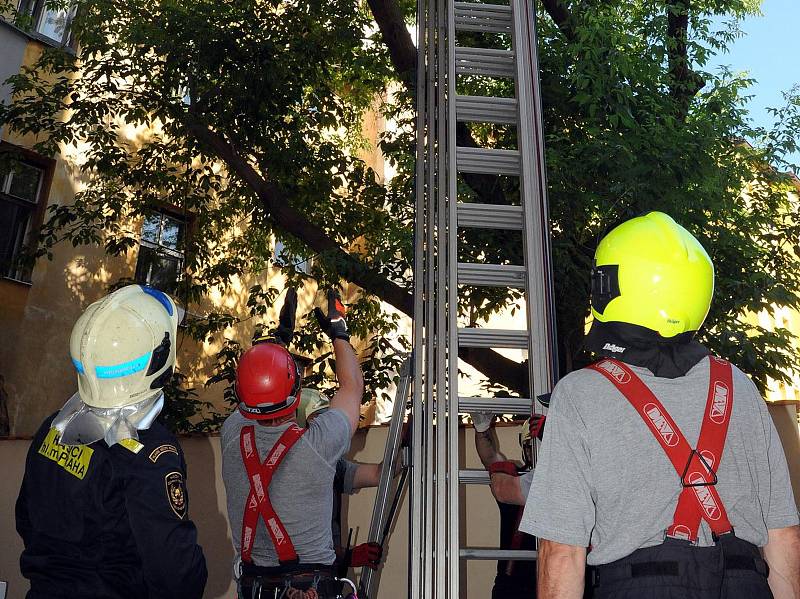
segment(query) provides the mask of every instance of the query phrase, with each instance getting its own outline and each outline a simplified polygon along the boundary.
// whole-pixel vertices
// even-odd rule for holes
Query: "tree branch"
[[[368,0],[371,11],[378,25],[396,71],[403,82],[407,85],[409,90],[414,90],[416,85],[417,51],[396,0]]]
[[[666,3],[668,14],[668,22],[666,38],[668,57],[668,70],[670,94],[677,104],[678,116],[682,121],[688,113],[690,101],[705,84],[704,79],[690,68],[687,45],[689,18],[689,13],[691,6],[691,0],[670,0]]]
[[[559,0],[541,0],[543,6],[545,10],[568,41],[574,41],[576,34],[573,16],[567,7]]]
[[[256,193],[266,212],[281,229],[300,239],[316,252],[324,253],[335,260],[343,278],[356,284],[367,292],[380,298],[408,315],[413,315],[413,296],[404,289],[344,250],[319,227],[291,207],[287,194],[276,185],[264,179],[236,150],[226,139],[203,124],[195,122],[187,124],[189,130],[200,143],[221,160]],[[527,391],[527,367],[490,350],[482,349],[464,349],[458,355],[492,380],[524,395]]]

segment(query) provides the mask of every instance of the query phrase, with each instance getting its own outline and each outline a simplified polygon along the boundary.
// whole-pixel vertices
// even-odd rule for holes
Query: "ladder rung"
[[[455,68],[457,74],[476,75],[482,75],[492,77],[515,77],[514,53],[509,50],[485,48],[476,48],[455,46]]]
[[[483,560],[502,560],[525,561],[536,561],[538,551],[532,550],[495,549],[473,548],[464,548],[459,550],[460,557],[464,559]]]
[[[481,122],[505,124],[517,124],[517,103],[515,98],[503,98],[484,96],[468,96],[458,95],[456,99],[456,116],[458,121],[467,122]]]
[[[473,173],[501,175],[519,175],[519,152],[515,150],[507,150],[478,148],[456,147],[456,163],[458,171]]]
[[[476,411],[489,412],[496,414],[508,414],[529,415],[531,412],[532,404],[531,399],[525,398],[485,397],[459,397],[459,410],[462,414]]]
[[[515,330],[472,328],[458,328],[458,339],[460,347],[493,348],[505,348],[528,349],[528,332],[525,330]]]
[[[458,263],[458,284],[464,285],[521,288],[525,288],[526,271],[524,266],[514,265],[480,264],[474,263]]]
[[[523,226],[523,212],[521,206],[511,206],[491,204],[469,203],[458,203],[457,211],[458,226],[466,228],[483,228],[517,230],[521,230]]]
[[[499,33],[511,33],[512,25],[512,14],[510,5],[498,5],[464,2],[454,2],[455,28],[461,31],[473,31]]]
[[[478,470],[474,469],[468,469],[464,470],[459,470],[459,484],[477,484],[488,485],[490,482],[489,474],[487,470],[483,469]]]

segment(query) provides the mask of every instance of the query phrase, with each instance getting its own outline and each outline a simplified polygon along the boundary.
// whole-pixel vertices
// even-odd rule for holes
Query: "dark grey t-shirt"
[[[334,550],[331,530],[333,481],[337,462],[349,448],[351,435],[350,424],[344,413],[336,409],[330,409],[314,419],[306,432],[289,452],[274,475],[268,490],[271,503],[290,536],[301,563],[332,564],[336,557]],[[243,426],[254,424],[258,451],[262,463],[280,436],[288,427],[289,423],[276,426],[264,426],[244,417],[237,409],[224,422],[221,434],[223,480],[226,488],[228,514],[237,561],[241,547],[241,532],[244,507],[250,488],[240,451],[240,431]],[[252,554],[254,565],[272,567],[279,565],[276,552],[261,518],[257,528]]]
[[[582,369],[562,379],[553,392],[545,433],[520,530],[556,542],[593,548],[586,559],[590,565],[604,564],[625,557],[637,549],[662,543],[665,529],[671,524],[681,487],[679,477],[657,441],[634,408],[602,374]],[[768,541],[767,530],[799,523],[783,449],[765,404],[749,377],[733,366],[733,411],[716,486],[737,536],[762,547]],[[657,378],[646,368],[631,367],[662,403],[694,448],[697,442],[708,392],[709,359],[705,358],[680,379]],[[705,546],[713,544],[708,524],[702,523],[698,544]]]

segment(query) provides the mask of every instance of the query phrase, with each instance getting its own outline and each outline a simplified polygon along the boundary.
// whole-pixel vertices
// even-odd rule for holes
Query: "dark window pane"
[[[183,240],[184,224],[179,221],[168,216],[164,215],[162,223],[162,232],[160,244],[163,246],[173,250],[180,250]]]
[[[135,280],[139,283],[150,285],[166,292],[174,292],[182,269],[182,260],[176,257],[160,254],[158,250],[145,246],[140,246],[135,275]]]
[[[23,280],[28,280],[30,274],[17,268],[15,263],[25,240],[33,208],[10,201],[0,199],[0,276],[7,276]]]
[[[11,175],[11,184],[9,190],[9,194],[35,203],[37,200],[37,196],[42,175],[42,170],[36,167],[22,163],[18,163],[15,167]]]
[[[161,226],[161,214],[157,213],[153,213],[145,218],[142,228],[141,239],[153,243],[158,243]]]

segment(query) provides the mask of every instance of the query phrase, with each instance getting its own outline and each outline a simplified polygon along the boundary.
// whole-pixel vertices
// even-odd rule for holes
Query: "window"
[[[22,162],[14,162],[11,168],[4,172],[0,171],[0,276],[30,282],[30,271],[19,264],[18,259],[31,229],[33,218],[37,209],[44,179],[44,170],[37,166]]]
[[[274,246],[273,259],[279,265],[293,268],[296,272],[310,275],[312,259],[305,259],[289,252],[284,243],[276,238]]]
[[[19,13],[27,15],[31,18],[31,28],[43,36],[61,45],[67,46],[71,44],[70,25],[75,12],[75,5],[61,0],[21,0],[19,6]]]
[[[136,267],[135,278],[137,282],[155,287],[166,292],[174,292],[178,283],[182,277],[184,261],[184,242],[186,231],[186,221],[165,212],[158,211],[152,213],[145,218],[142,226],[139,252]]]

